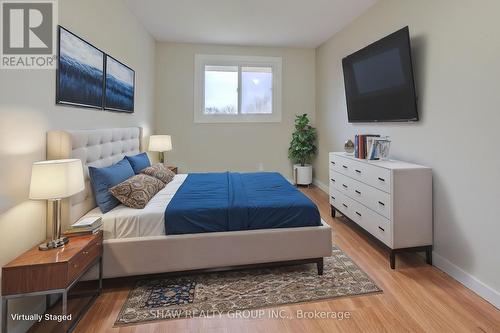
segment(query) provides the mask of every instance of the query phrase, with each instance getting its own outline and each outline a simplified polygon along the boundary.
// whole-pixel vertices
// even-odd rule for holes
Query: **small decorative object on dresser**
[[[289,158],[295,163],[293,167],[294,179],[295,184],[300,185],[310,185],[312,182],[312,165],[308,164],[316,153],[317,149],[315,144],[316,140],[316,129],[309,125],[309,121],[307,113],[301,115],[297,115],[295,121],[295,130],[293,134],[288,153]]]
[[[82,316],[101,292],[102,286],[102,274],[103,235],[102,231],[96,234],[76,237],[71,237],[71,241],[67,246],[49,251],[40,252],[37,247],[32,248],[9,263],[2,267],[2,333],[7,332],[8,308],[8,299],[46,295],[46,307],[50,307],[50,294],[62,294],[62,318],[68,318],[67,308],[68,292],[90,268],[99,262],[99,272],[98,289],[91,294],[87,292],[80,296],[85,297],[92,296],[87,304],[77,316],[73,316],[69,320],[64,320],[63,329],[58,331],[71,332]]]
[[[349,139],[349,140],[346,141],[344,145],[344,149],[346,153],[352,155],[354,153],[354,149],[355,150],[353,141]]]
[[[171,151],[172,149],[172,145],[171,136],[169,135],[152,135],[150,136],[149,145],[149,151],[158,152],[160,153],[159,157],[159,161],[160,163],[164,163],[166,162],[164,156],[166,151]]]
[[[84,180],[82,162],[78,159],[65,159],[61,160],[52,160],[33,163],[29,197],[34,200],[48,200],[52,205],[52,237],[51,241],[40,245],[39,250],[46,250],[62,246],[68,242],[68,237],[61,237],[61,199],[70,197],[84,190]]]
[[[384,244],[390,249],[390,262],[391,268],[395,268],[395,253],[409,251],[425,251],[427,263],[432,264],[432,244],[433,236],[432,213],[432,170],[428,167],[392,160],[373,161],[355,158],[344,153],[329,153],[329,175],[330,201],[333,218],[337,210],[360,226]]]

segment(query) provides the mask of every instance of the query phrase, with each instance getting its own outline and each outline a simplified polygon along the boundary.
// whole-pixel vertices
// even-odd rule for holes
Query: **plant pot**
[[[303,166],[299,164],[295,164],[293,167],[295,184],[300,185],[310,185],[312,182],[312,165],[307,164]]]

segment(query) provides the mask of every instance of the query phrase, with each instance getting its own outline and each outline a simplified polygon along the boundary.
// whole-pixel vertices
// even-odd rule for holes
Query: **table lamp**
[[[35,200],[47,200],[52,203],[53,215],[53,229],[51,241],[40,245],[39,250],[47,250],[63,246],[69,241],[67,237],[61,237],[61,199],[67,198],[84,190],[84,182],[82,162],[78,159],[65,159],[61,160],[52,160],[39,162],[35,162],[32,167],[32,171],[29,198]]]
[[[164,154],[164,152],[173,150],[172,149],[171,135],[152,135],[150,136],[149,145],[149,151],[158,152],[160,152],[160,160],[159,158],[160,163],[165,163]]]

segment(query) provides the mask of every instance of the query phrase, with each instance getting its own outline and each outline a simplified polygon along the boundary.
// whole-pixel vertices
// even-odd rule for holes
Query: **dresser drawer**
[[[73,281],[79,274],[85,270],[87,266],[99,256],[102,255],[102,238],[98,238],[90,243],[70,260],[68,263],[68,281]]]
[[[366,207],[356,202],[355,201],[352,205],[353,214],[349,217],[355,222],[361,226],[365,229],[371,234],[388,246],[392,248],[391,225],[390,221],[385,218],[377,213]]]
[[[390,194],[360,182],[354,179],[334,171],[330,171],[330,183],[333,187],[357,201],[389,219],[391,218],[391,199]]]
[[[339,211],[378,239],[388,246],[392,248],[391,221],[358,202],[350,198],[340,191],[336,189],[331,189],[331,197],[335,198],[334,202],[332,205]]]
[[[368,231],[368,227],[366,219],[362,219],[356,218],[363,215],[363,210],[359,207],[363,205],[361,205],[342,193],[342,192],[336,189],[332,189],[331,196],[336,199],[334,200],[337,204],[333,206],[345,216],[352,220],[362,227]]]
[[[351,216],[352,212],[352,204],[353,200],[339,191],[334,188],[330,188],[330,201],[333,206],[344,215],[347,216]]]
[[[393,248],[391,225],[390,221],[381,217],[380,218],[374,217],[374,224],[372,224],[373,229],[369,232],[385,244],[391,248]]]
[[[370,167],[366,168],[363,180],[362,181],[383,191],[391,194],[391,171],[388,169],[370,165]]]
[[[353,168],[354,170],[353,160],[336,155],[335,155],[331,158],[330,163],[330,170],[331,170],[342,173],[346,175],[351,175]]]
[[[338,190],[346,195],[351,196],[350,191],[350,182],[351,178],[340,173],[332,170],[330,170],[330,175],[329,173],[330,178],[329,183],[330,181],[330,188],[334,188]]]
[[[390,193],[391,191],[391,171],[388,169],[376,166],[374,163],[364,162],[337,155],[332,155],[330,163],[330,170],[341,173],[357,180],[375,187],[385,192]]]

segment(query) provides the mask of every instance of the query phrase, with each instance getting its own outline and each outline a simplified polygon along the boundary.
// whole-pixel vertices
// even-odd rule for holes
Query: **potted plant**
[[[293,134],[288,153],[289,158],[295,163],[293,168],[295,183],[301,185],[310,185],[312,182],[312,165],[308,164],[316,153],[317,149],[315,144],[317,136],[316,129],[309,125],[309,119],[307,114],[303,114],[301,115],[297,115],[295,121],[295,130]]]

